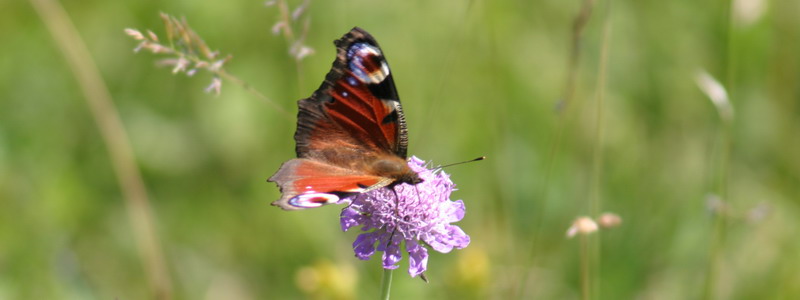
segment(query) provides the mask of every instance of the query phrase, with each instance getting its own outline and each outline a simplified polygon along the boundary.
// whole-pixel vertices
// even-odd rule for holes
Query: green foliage
[[[381,273],[379,261],[357,261],[350,246],[357,232],[340,232],[337,206],[290,213],[268,205],[279,196],[277,188],[265,180],[294,153],[295,100],[309,96],[325,76],[336,53],[332,41],[357,25],[374,34],[390,62],[411,133],[409,154],[441,164],[487,155],[487,161],[447,169],[460,189],[453,196],[466,202],[468,215],[458,225],[472,236],[470,247],[447,254],[431,253],[427,284],[405,275],[406,259],[395,273],[392,294],[396,299],[483,298],[577,298],[581,294],[579,241],[564,236],[575,217],[595,214],[588,199],[599,199],[600,209],[622,216],[622,225],[590,235],[592,296],[607,299],[800,298],[800,238],[800,151],[800,58],[800,7],[793,1],[738,0],[733,2],[661,1],[613,2],[609,15],[611,26],[607,69],[599,68],[607,1],[598,1],[582,35],[574,95],[565,111],[555,109],[565,90],[574,19],[582,5],[577,1],[312,1],[305,11],[311,25],[302,37],[303,19],[296,22],[295,36],[273,35],[269,29],[282,20],[279,8],[258,1],[166,2],[92,0],[63,2],[104,79],[125,126],[146,185],[175,299],[258,299],[314,298],[318,299],[377,298]],[[0,10],[0,223],[0,299],[147,299],[149,280],[107,148],[69,65],[29,2],[11,1]],[[214,76],[200,71],[191,78],[153,65],[162,57],[131,51],[138,43],[123,33],[124,28],[150,29],[164,39],[159,11],[184,17],[209,48],[233,55],[224,68],[290,113],[286,114],[224,77],[220,96],[202,92]],[[699,71],[704,69],[726,87],[735,116],[728,127],[695,81]],[[602,110],[602,138],[598,138],[596,84],[599,75],[607,79]],[[298,41],[315,51],[298,61]],[[595,151],[599,151],[600,169],[595,173]],[[751,4],[767,5],[759,12]]]

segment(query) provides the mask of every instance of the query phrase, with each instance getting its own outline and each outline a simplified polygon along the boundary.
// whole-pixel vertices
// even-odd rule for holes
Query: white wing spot
[[[303,208],[311,208],[323,206],[323,205],[335,203],[339,201],[339,197],[333,194],[321,193],[309,193],[305,194],[301,194],[289,199],[288,203],[293,206]]]

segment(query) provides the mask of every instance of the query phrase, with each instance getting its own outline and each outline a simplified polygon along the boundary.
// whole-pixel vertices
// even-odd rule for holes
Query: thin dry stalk
[[[591,261],[589,253],[590,249],[589,242],[589,235],[582,235],[580,239],[580,246],[581,286],[581,299],[586,300],[590,299],[591,292],[591,288],[590,275],[592,270],[590,269]]]
[[[605,5],[605,9],[603,16],[602,42],[601,47],[600,60],[596,85],[596,111],[595,138],[592,161],[593,161],[591,184],[589,196],[588,210],[591,215],[599,215],[602,209],[601,188],[601,180],[603,164],[603,147],[605,135],[604,126],[604,121],[605,117],[604,112],[607,81],[607,74],[609,50],[612,30],[610,15],[613,1],[609,0]],[[599,276],[602,264],[600,252],[601,252],[601,240],[599,236],[592,239],[589,244],[593,274],[589,278],[593,283],[587,287],[594,291],[593,297],[599,294],[600,282],[603,276]]]
[[[732,130],[735,117],[734,110],[730,100],[728,90],[709,75],[698,75],[697,81],[700,87],[708,96],[717,109],[722,124],[718,134],[719,146],[718,168],[715,174],[716,180],[715,194],[723,201],[729,201],[728,184],[730,158],[733,145],[732,136]],[[709,245],[709,257],[706,269],[706,275],[703,293],[703,299],[713,299],[715,295],[716,282],[718,278],[719,265],[724,255],[729,215],[723,211],[711,211],[714,218]]]
[[[718,167],[715,174],[715,195],[713,199],[717,199],[720,208],[726,207],[725,202],[729,200],[728,185],[730,158],[733,145],[732,136],[733,125],[735,118],[735,112],[730,97],[730,92],[733,80],[732,51],[728,50],[728,88],[705,71],[699,71],[695,79],[699,88],[707,95],[719,114],[721,123],[718,134],[719,150]],[[707,264],[705,282],[703,292],[703,299],[715,299],[715,291],[720,262],[724,255],[729,216],[725,209],[712,209],[713,225],[709,242],[709,258]],[[727,38],[732,39],[733,32],[729,32]],[[728,25],[729,31],[733,31],[733,25]],[[733,23],[732,16],[728,22]],[[728,40],[729,45],[734,42]]]
[[[276,35],[281,34],[289,46],[288,52],[295,60],[295,64],[298,83],[298,92],[303,93],[301,84],[303,80],[302,65],[301,61],[306,57],[314,53],[314,49],[304,43],[310,29],[311,19],[306,13],[310,4],[310,0],[306,0],[290,12],[289,6],[285,0],[267,1],[267,6],[277,5],[279,13],[279,21],[272,26],[272,32]],[[302,26],[302,29],[296,31],[295,26]],[[300,20],[305,15],[305,17]]]
[[[566,111],[572,101],[576,90],[577,74],[578,73],[580,60],[583,34],[586,26],[591,16],[595,2],[595,0],[584,0],[580,11],[573,21],[571,47],[567,77],[565,81],[566,82],[562,98],[557,106],[557,109],[560,113]]]
[[[279,12],[279,21],[273,25],[272,30],[273,34],[281,34],[287,42],[289,46],[289,54],[293,56],[298,63],[307,56],[314,53],[313,49],[306,45],[304,43],[310,29],[310,16],[305,16],[300,22],[300,18],[304,16],[307,11],[310,4],[310,0],[306,0],[290,12],[289,7],[285,0],[278,0],[268,5],[277,4]],[[302,26],[298,36],[295,26]]]
[[[540,199],[544,202],[534,213],[534,233],[528,247],[530,255],[526,258],[527,262],[523,263],[524,268],[521,280],[515,296],[518,297],[525,294],[525,284],[528,280],[529,272],[525,271],[532,268],[536,263],[537,256],[535,248],[541,236],[542,224],[547,207],[547,200],[549,193],[549,185],[555,166],[556,157],[560,150],[565,129],[572,117],[568,112],[575,94],[576,88],[577,76],[580,65],[581,48],[583,33],[592,13],[595,2],[595,0],[584,0],[580,10],[573,20],[571,40],[571,49],[563,94],[556,106],[556,110],[558,115],[557,121],[555,138],[549,149],[544,177],[541,182],[542,186]]]
[[[204,41],[189,25],[185,18],[180,19],[162,12],[160,16],[164,24],[166,33],[166,44],[161,42],[157,35],[149,30],[145,34],[138,30],[129,28],[125,29],[125,33],[140,43],[133,51],[147,50],[155,54],[168,55],[172,57],[158,61],[159,65],[172,67],[173,74],[184,73],[188,76],[194,76],[199,70],[205,70],[213,75],[211,83],[206,87],[205,92],[213,92],[218,95],[221,91],[223,78],[238,85],[258,98],[269,104],[285,118],[289,119],[290,115],[285,109],[241,79],[227,72],[223,66],[232,59],[231,55],[220,58],[219,51],[212,51]]]
[[[51,0],[29,0],[45,24],[68,63],[82,90],[87,104],[96,122],[102,137],[108,149],[118,182],[123,192],[130,223],[152,294],[155,299],[172,299],[172,284],[167,267],[167,263],[162,251],[146,189],[139,170],[136,164],[128,136],[112,100],[109,92],[93,60],[80,36],[63,7],[57,1]]]

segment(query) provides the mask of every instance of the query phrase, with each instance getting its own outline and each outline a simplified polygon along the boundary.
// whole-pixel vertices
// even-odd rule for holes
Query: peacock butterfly
[[[277,183],[282,194],[281,198],[271,204],[286,210],[293,210],[317,207],[332,203],[353,195],[401,183],[417,184],[423,181],[409,167],[406,162],[408,138],[405,120],[389,66],[378,44],[372,36],[361,28],[356,27],[334,42],[337,49],[337,55],[332,67],[320,87],[309,98],[298,100],[298,121],[295,136],[297,158],[284,163],[268,181]]]

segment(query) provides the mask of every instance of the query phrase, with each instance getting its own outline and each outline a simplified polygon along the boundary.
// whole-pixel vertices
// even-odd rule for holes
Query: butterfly
[[[416,184],[423,181],[407,165],[408,134],[403,112],[389,66],[378,44],[370,34],[361,28],[356,27],[334,42],[337,49],[336,59],[320,87],[309,98],[298,100],[298,121],[295,136],[297,158],[284,162],[279,169],[268,181],[278,185],[282,194],[281,198],[271,204],[287,210],[311,208],[333,203],[350,196],[402,183]]]

